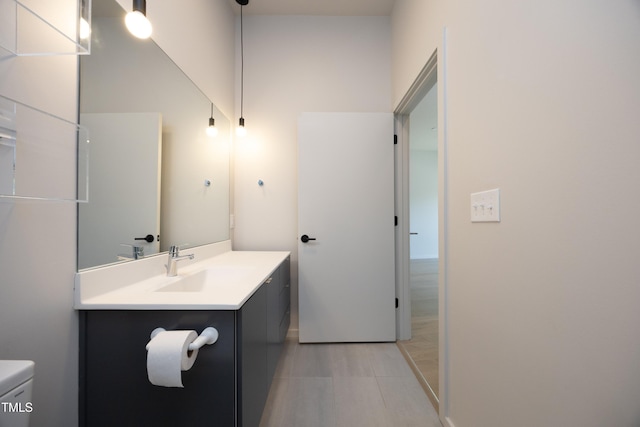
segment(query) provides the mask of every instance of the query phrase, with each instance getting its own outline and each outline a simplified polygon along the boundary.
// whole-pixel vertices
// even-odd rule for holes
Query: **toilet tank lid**
[[[22,384],[32,378],[34,374],[34,367],[35,365],[33,361],[23,360],[0,360],[0,396],[2,396],[9,391]]]

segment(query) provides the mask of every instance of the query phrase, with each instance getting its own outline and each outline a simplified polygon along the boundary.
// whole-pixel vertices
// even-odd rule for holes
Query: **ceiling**
[[[243,14],[250,15],[315,15],[338,16],[390,16],[395,0],[249,0],[249,4],[243,9]],[[239,13],[240,5],[234,0],[226,0],[234,6],[234,12]]]
[[[250,0],[243,13],[247,15],[314,15],[337,16],[390,16],[395,0]],[[122,8],[113,2],[94,1],[92,7],[94,16],[122,16]],[[234,12],[239,13],[240,7],[236,0],[226,0],[233,8]]]

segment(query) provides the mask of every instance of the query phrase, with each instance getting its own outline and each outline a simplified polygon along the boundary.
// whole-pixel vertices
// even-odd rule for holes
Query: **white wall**
[[[35,377],[31,425],[35,427],[72,427],[77,425],[78,366],[78,318],[73,309],[73,278],[76,262],[76,204],[67,202],[14,202],[0,199],[0,359],[29,359],[35,361]],[[3,57],[0,61],[0,94],[44,110],[70,121],[77,120],[77,58],[73,56],[58,57]],[[75,193],[75,183],[62,176],[52,175],[46,178],[49,184],[56,184],[62,193]],[[58,11],[70,13],[76,1],[56,0]],[[60,161],[75,164],[73,153],[63,153]]]
[[[245,91],[244,114],[249,135],[244,139],[235,141],[236,187],[235,191],[236,219],[234,250],[287,250],[292,252],[292,328],[297,329],[297,119],[300,112],[391,112],[390,37],[389,17],[245,16]],[[263,188],[257,185],[259,178],[265,182]]]
[[[450,359],[450,418],[455,427],[639,425],[640,347],[636,325],[640,324],[640,293],[638,267],[640,231],[636,225],[640,199],[635,196],[640,170],[637,165],[640,154],[640,121],[636,120],[640,105],[640,49],[640,4],[633,0],[611,2],[583,1],[439,1],[397,0],[392,17],[394,100],[399,101],[435,48],[443,58],[442,28],[447,27],[447,69],[438,63],[439,106],[443,108],[443,81],[447,81],[449,248],[448,266]],[[469,220],[469,193],[501,187],[501,224],[471,224]]]

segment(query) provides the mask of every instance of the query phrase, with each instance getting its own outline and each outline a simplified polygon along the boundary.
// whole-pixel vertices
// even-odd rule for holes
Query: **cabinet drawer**
[[[280,266],[277,271],[280,283],[280,292],[284,292],[286,290],[290,287],[290,258],[287,258]]]
[[[279,296],[278,311],[279,315],[279,319],[281,319],[289,308],[290,300],[290,286],[287,284],[283,289]]]

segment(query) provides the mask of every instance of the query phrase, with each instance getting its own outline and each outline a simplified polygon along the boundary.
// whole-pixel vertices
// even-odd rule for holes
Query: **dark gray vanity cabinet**
[[[180,426],[184,425],[205,426],[236,426],[235,414],[236,398],[234,391],[236,380],[236,364],[235,319],[237,315],[235,311],[113,311],[91,310],[80,312],[80,426],[95,427],[132,426]],[[206,326],[214,326],[219,332],[218,342],[201,350],[192,369],[182,373],[183,388],[169,388],[153,386],[148,380],[146,366],[146,345],[150,339],[150,332],[158,326],[168,329],[193,329],[199,332]]]
[[[289,257],[274,272],[270,279],[261,285],[239,310],[92,310],[80,311],[80,404],[79,423],[81,427],[145,426],[258,427],[274,372],[281,352],[289,322]],[[147,378],[145,345],[150,341],[150,332],[158,326],[169,330],[192,329],[199,333],[207,326],[214,326],[219,332],[218,342],[200,349],[193,368],[182,373],[183,388],[168,388],[151,385]]]
[[[242,426],[258,426],[271,383],[280,357],[290,320],[290,272],[289,257],[287,257],[265,282],[260,290],[260,294],[256,293],[243,307],[239,316],[239,324],[242,331],[239,359],[243,365],[240,371],[240,382],[243,393],[239,413]]]
[[[268,301],[267,306],[267,369],[269,381],[269,386],[276,370],[282,349],[282,344],[286,337],[290,322],[290,272],[289,258],[287,258],[273,274],[271,280],[267,280],[267,297]]]
[[[243,307],[239,314],[238,321],[242,334],[237,337],[241,343],[239,347],[238,359],[240,364],[238,383],[240,384],[241,397],[238,401],[239,426],[258,426],[262,412],[268,393],[268,379],[266,359],[267,338],[266,317],[267,288],[263,285]]]

